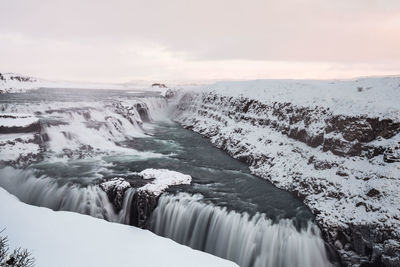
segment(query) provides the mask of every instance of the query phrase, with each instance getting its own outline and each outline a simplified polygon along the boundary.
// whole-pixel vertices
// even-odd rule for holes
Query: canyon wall
[[[400,178],[400,124],[398,118],[383,118],[366,115],[350,115],[323,105],[300,105],[296,102],[274,101],[266,101],[240,94],[236,96],[232,93],[225,94],[218,91],[202,91],[185,93],[178,103],[175,119],[183,126],[205,136],[216,146],[224,150],[233,157],[247,163],[253,173],[270,181],[278,187],[290,191],[303,200],[316,216],[316,220],[322,229],[325,239],[337,248],[345,265],[352,266],[367,266],[371,264],[387,266],[400,266]]]

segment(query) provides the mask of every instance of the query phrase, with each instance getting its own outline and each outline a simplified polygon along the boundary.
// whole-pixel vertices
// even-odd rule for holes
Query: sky
[[[164,81],[173,80],[204,80],[281,78],[314,79],[347,78],[377,75],[400,75],[400,0],[189,0],[0,0],[0,72],[14,72],[46,79],[103,82],[126,82],[134,80]]]

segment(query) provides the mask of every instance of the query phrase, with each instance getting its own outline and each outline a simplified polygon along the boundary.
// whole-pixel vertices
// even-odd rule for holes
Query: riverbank
[[[205,89],[199,87],[197,91],[184,94],[180,100],[176,114],[176,119],[181,125],[205,136],[216,146],[226,151],[232,156],[249,164],[253,173],[270,181],[278,187],[289,191],[300,197],[313,212],[327,239],[340,252],[343,262],[347,265],[357,265],[369,263],[382,264],[386,266],[397,266],[399,261],[400,189],[399,172],[400,111],[396,104],[400,97],[400,79],[396,77],[371,78],[343,81],[259,81],[218,83]]]

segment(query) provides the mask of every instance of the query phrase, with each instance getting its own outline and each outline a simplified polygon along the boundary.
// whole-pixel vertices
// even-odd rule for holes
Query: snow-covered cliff
[[[231,155],[249,164],[252,172],[299,196],[313,212],[327,239],[337,247],[345,264],[357,265],[370,262],[381,263],[387,266],[399,266],[400,262],[400,84],[400,77],[387,77],[383,78],[367,78],[343,81],[265,80],[242,82],[221,82],[211,86],[184,94],[181,98],[177,108],[176,119],[180,124],[209,138],[211,142]]]

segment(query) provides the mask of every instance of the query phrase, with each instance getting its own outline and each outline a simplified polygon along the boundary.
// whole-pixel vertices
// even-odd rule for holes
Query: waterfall
[[[333,266],[328,259],[324,243],[320,235],[319,227],[310,222],[305,229],[297,230],[291,220],[284,219],[275,224],[263,214],[257,214],[251,217],[246,213],[240,213],[210,204],[201,203],[198,195],[193,196],[181,193],[175,196],[165,195],[160,197],[158,204],[151,217],[151,230],[159,235],[170,238],[182,244],[234,261],[242,267],[308,267]]]
[[[100,101],[65,102],[26,103],[4,104],[0,103],[0,111],[5,112],[19,114],[26,114],[40,120],[39,130],[34,132],[42,142],[41,149],[47,152],[46,156],[51,157],[65,157],[77,159],[85,158],[89,158],[99,154],[115,153],[120,154],[132,154],[138,151],[132,148],[125,147],[120,143],[140,137],[147,137],[148,132],[151,127],[143,122],[153,122],[159,120],[167,120],[166,115],[168,104],[165,98],[158,97],[137,97],[129,99],[120,99]]]
[[[40,177],[36,177],[32,171],[26,170],[19,170],[8,167],[0,169],[0,186],[26,203],[33,205],[45,207],[58,211],[71,211],[92,216],[114,222],[118,222],[118,217],[105,192],[97,186],[91,185],[84,187],[74,184],[68,183],[60,184],[54,179],[44,176]]]
[[[134,188],[130,188],[125,191],[124,196],[123,202],[121,210],[119,214],[119,218],[118,220],[120,223],[129,225],[131,224],[130,220],[131,216],[131,208],[133,199],[136,192],[136,189]]]
[[[155,199],[146,198],[141,199],[142,194],[137,194],[138,191],[134,188],[130,188],[125,191],[121,209],[118,213],[107,195],[98,185],[92,185],[84,186],[63,181],[45,176],[36,177],[34,171],[30,170],[21,170],[10,167],[0,168],[0,186],[17,197],[22,201],[28,204],[49,208],[56,211],[70,211],[88,215],[98,218],[104,219],[111,222],[116,222],[129,225],[144,227],[147,220],[152,210],[157,203]]]

